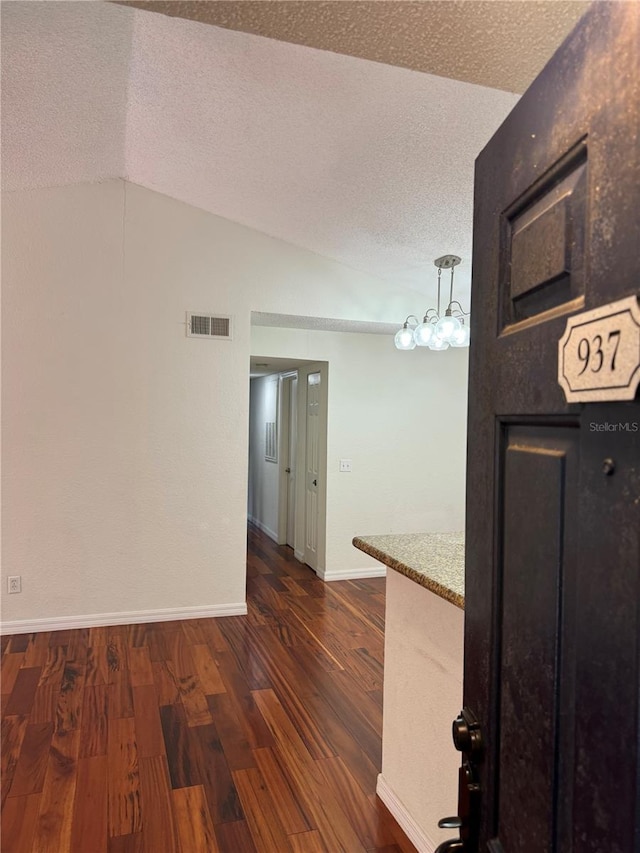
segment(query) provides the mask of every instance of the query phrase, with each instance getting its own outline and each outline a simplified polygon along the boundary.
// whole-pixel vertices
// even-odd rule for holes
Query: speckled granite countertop
[[[453,533],[397,534],[356,537],[352,540],[354,546],[460,608],[464,610],[464,532]]]

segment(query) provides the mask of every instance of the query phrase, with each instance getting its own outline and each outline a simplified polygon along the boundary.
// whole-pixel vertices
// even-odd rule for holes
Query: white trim
[[[106,626],[203,618],[243,615],[247,614],[246,601],[231,604],[183,607],[163,609],[106,613],[27,620],[4,621],[0,626],[0,634],[15,634]]]
[[[257,527],[274,541],[278,545],[278,537],[276,533],[270,528],[255,517],[248,515],[248,521],[252,524]]]
[[[287,545],[288,498],[289,473],[285,470],[289,467],[290,458],[291,426],[291,387],[294,376],[297,380],[297,372],[284,375],[280,374],[279,379],[278,402],[278,420],[279,424],[278,435],[279,444],[278,451],[278,494],[277,503],[278,507],[277,528],[277,545]]]
[[[377,778],[376,793],[416,848],[419,853],[435,853],[436,844],[417,823],[380,773]]]
[[[294,550],[294,555],[295,559],[302,563],[304,563],[304,551]]]
[[[329,365],[326,360],[300,365],[298,370],[297,411],[298,420],[296,474],[296,546],[302,545],[304,553],[303,562],[315,571],[326,562],[327,473],[328,401],[328,379]],[[315,523],[317,527],[315,552],[308,548],[307,525],[307,452],[308,400],[309,376],[316,373],[320,374],[319,418],[318,477]]]
[[[321,579],[327,582],[342,580],[351,580],[372,578],[381,577],[386,577],[387,571],[386,566],[378,566],[359,569],[350,569],[329,571],[320,568],[315,572]]]

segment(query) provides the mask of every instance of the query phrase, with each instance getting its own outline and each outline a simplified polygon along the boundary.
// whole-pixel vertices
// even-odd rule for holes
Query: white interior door
[[[287,465],[287,487],[286,491],[287,503],[286,538],[286,544],[295,549],[295,542],[296,496],[295,492],[296,480],[297,429],[297,393],[298,381],[297,377],[293,377],[288,381],[289,389],[289,410],[286,414],[289,422],[289,435]]]
[[[306,430],[305,510],[305,540],[304,559],[305,563],[315,570],[318,565],[318,498],[320,471],[320,414],[321,392],[321,372],[308,373],[307,382]]]

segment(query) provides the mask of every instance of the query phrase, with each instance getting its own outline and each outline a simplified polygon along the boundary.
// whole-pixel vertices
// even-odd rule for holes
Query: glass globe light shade
[[[413,330],[408,328],[406,324],[396,334],[394,339],[396,348],[399,350],[411,350],[415,348],[416,342]]]
[[[445,341],[450,342],[455,334],[461,327],[460,321],[455,317],[451,315],[446,315],[437,322],[435,330],[437,337]]]
[[[414,331],[414,336],[417,346],[428,346],[435,335],[435,324],[430,322],[423,322],[418,325]]]
[[[449,346],[449,342],[441,338],[435,335],[429,345],[430,350],[441,351],[446,350]]]
[[[468,347],[470,340],[470,327],[461,323],[461,329],[454,333],[453,337],[450,343],[451,347]]]

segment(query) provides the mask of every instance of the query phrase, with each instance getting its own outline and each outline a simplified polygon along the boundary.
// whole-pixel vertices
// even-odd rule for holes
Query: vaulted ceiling
[[[375,275],[424,292],[433,290],[433,257],[452,251],[463,257],[459,281],[469,284],[474,159],[514,104],[524,82],[506,56],[516,48],[515,36],[507,25],[505,5],[522,7],[521,22],[549,18],[539,3],[349,3],[157,3],[154,7],[184,15],[179,17],[102,2],[2,2],[3,189],[11,190],[121,177]],[[463,8],[495,5],[493,24],[473,48],[460,22]],[[524,76],[535,74],[570,26],[572,16],[563,12],[543,38],[544,50],[522,51],[535,60]],[[341,43],[342,17],[332,18],[326,7],[356,15],[351,6],[371,7],[369,23],[352,20]],[[309,17],[285,22],[277,6],[306,7]],[[437,21],[422,29],[416,17],[437,6]],[[375,51],[383,45],[399,54],[396,58]],[[520,47],[538,42],[520,33]],[[191,19],[206,12],[211,22]],[[457,57],[454,68],[442,62]],[[472,22],[478,11],[467,9]]]
[[[581,0],[391,0],[267,0],[213,0],[118,0],[125,5],[253,34],[518,93],[523,92],[590,4]]]

